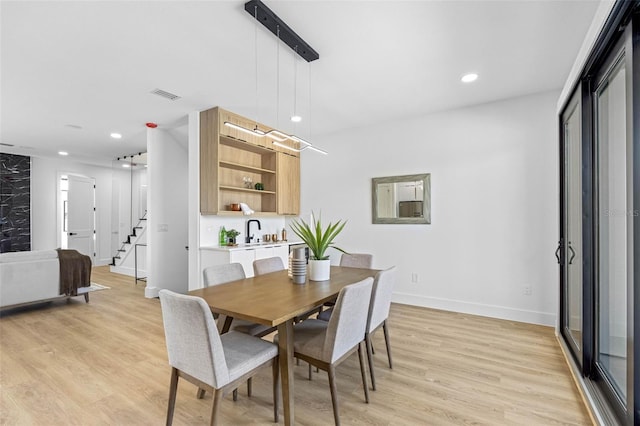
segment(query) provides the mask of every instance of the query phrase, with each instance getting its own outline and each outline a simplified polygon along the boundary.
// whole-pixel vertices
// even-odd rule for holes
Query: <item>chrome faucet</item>
[[[256,222],[258,226],[258,230],[261,230],[261,224],[259,220],[255,219],[251,219],[247,221],[246,230],[246,236],[245,241],[248,245],[249,242],[250,244],[253,237],[250,232],[251,224],[252,222]]]

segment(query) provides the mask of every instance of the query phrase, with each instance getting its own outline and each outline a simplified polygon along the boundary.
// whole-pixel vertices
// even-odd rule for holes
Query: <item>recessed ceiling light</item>
[[[461,81],[465,83],[469,83],[475,81],[478,77],[478,75],[474,73],[470,73],[465,75],[461,78]]]
[[[111,133],[110,136],[115,139],[121,139],[122,137],[123,136],[119,133]]]
[[[123,164],[122,167],[124,168],[128,168],[131,166],[128,164]]]
[[[67,156],[68,154],[68,152],[63,151],[59,151],[58,154],[62,156]]]
[[[300,122],[302,121],[302,117],[298,115],[295,115],[291,116],[291,121],[294,122]]]

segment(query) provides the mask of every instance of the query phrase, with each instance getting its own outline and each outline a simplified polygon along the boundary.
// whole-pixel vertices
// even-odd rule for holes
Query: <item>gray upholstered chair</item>
[[[328,373],[335,424],[340,425],[335,374],[336,367],[357,349],[359,357],[365,400],[368,404],[369,396],[365,368],[363,345],[373,281],[372,277],[347,286],[340,291],[334,309],[334,313],[329,322],[313,319],[309,319],[294,325],[293,331],[294,351],[294,356],[307,362]]]
[[[392,369],[392,360],[389,335],[387,325],[392,295],[396,277],[396,268],[395,266],[388,269],[378,272],[374,280],[365,335],[365,341],[369,368],[373,390],[376,390],[375,379],[372,356],[373,351],[373,347],[371,343],[371,335],[382,326],[384,334],[389,366]]]
[[[372,269],[372,264],[373,257],[371,254],[355,253],[342,253],[340,261],[339,266],[344,267],[363,268]],[[333,310],[329,309],[324,311],[323,312],[321,308],[318,313],[318,318],[323,320],[328,321],[331,314]],[[323,306],[332,307],[335,303],[335,301],[329,301],[325,302]]]
[[[227,264],[216,265],[208,267],[203,270],[204,286],[208,287],[246,278],[243,267],[240,263],[231,263]],[[274,331],[275,329],[259,324],[243,320],[231,318],[221,314],[218,320],[218,330],[223,333],[230,329],[248,334],[253,336],[262,337]]]
[[[364,268],[371,269],[372,267],[373,256],[371,254],[355,253],[342,253],[339,266],[358,268]]]
[[[364,338],[367,350],[367,355],[373,391],[376,390],[375,379],[372,356],[373,354],[373,347],[371,341],[371,335],[382,326],[384,334],[389,366],[392,369],[392,360],[389,335],[387,325],[393,289],[395,282],[396,267],[395,266],[385,270],[378,272],[374,281],[369,310],[366,330]],[[333,312],[333,308],[321,312],[318,316],[318,319],[328,322]]]
[[[223,335],[219,334],[212,314],[208,305],[202,298],[180,294],[164,289],[159,292],[169,361],[171,368],[171,378],[166,425],[172,425],[178,383],[178,379],[182,378],[196,385],[201,389],[211,390],[213,394],[213,403],[210,424],[216,424],[218,412],[224,393],[251,377],[262,367],[272,366],[273,384],[274,422],[278,422],[278,396],[279,392],[278,349],[274,344],[255,337],[233,331]]]
[[[276,256],[268,258],[254,260],[253,264],[254,274],[257,275],[261,275],[278,271],[284,270],[285,268],[284,264],[281,258]]]
[[[208,267],[203,270],[204,285],[208,287],[217,285],[246,278],[243,267],[240,263],[232,263],[228,264],[215,265]]]

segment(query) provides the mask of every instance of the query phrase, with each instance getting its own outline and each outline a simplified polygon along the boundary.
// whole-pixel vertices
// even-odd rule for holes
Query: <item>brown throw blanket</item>
[[[60,276],[60,294],[71,296],[77,296],[77,289],[80,287],[86,287],[90,286],[91,270],[91,261],[90,257],[82,254],[75,250],[69,249],[57,249],[58,253]]]

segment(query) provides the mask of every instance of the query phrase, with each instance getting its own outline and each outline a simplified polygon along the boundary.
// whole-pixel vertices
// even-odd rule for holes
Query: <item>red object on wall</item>
[[[159,126],[155,123],[151,122],[147,122],[146,125],[146,127],[151,128],[156,128]]]

